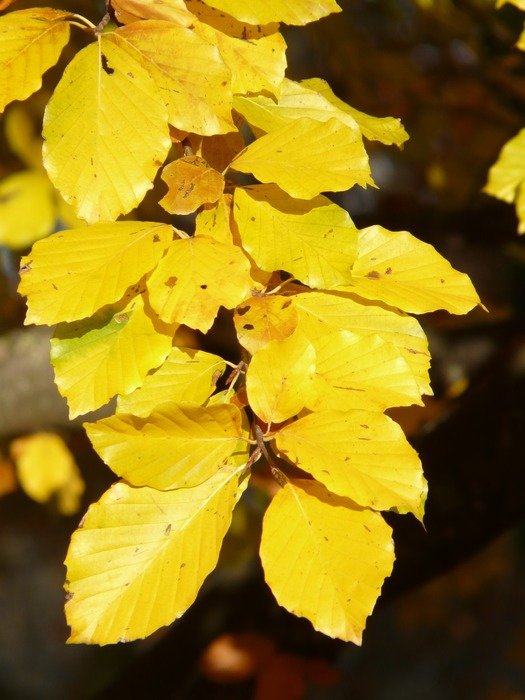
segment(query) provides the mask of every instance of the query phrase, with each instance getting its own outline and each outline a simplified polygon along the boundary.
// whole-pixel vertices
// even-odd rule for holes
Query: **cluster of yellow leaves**
[[[484,188],[485,192],[505,202],[515,205],[516,213],[518,220],[518,230],[520,234],[525,233],[525,127],[504,145],[495,164],[490,169],[487,183]],[[497,0],[496,4],[498,8],[509,2],[525,12],[525,0]],[[518,49],[525,51],[525,31],[523,31],[515,44]]]
[[[48,10],[13,12],[0,18],[0,61],[19,82],[4,100],[21,99],[39,86],[42,72],[57,59],[70,24],[84,23],[95,39],[71,60],[44,114],[44,164],[50,180],[89,227],[75,227],[39,241],[22,261],[20,291],[28,300],[27,323],[56,324],[51,353],[57,383],[74,416],[93,410],[117,395],[116,414],[85,426],[95,449],[121,480],[89,509],[68,550],[67,612],[72,641],[104,644],[144,637],[183,614],[214,567],[235,506],[260,458],[267,459],[282,488],[270,503],[264,519],[260,552],[267,580],[279,602],[327,634],[360,643],[364,626],[395,560],[391,531],[379,511],[411,512],[422,520],[427,488],[419,459],[400,429],[384,412],[391,407],[422,403],[422,395],[431,393],[428,375],[430,358],[424,331],[410,314],[442,309],[463,314],[480,301],[467,276],[454,270],[434,249],[406,232],[393,233],[377,225],[358,231],[347,212],[321,193],[374,184],[363,138],[399,145],[408,137],[397,119],[369,117],[340,101],[322,79],[294,82],[285,78],[285,44],[277,23],[304,24],[340,9],[334,0],[159,0],[114,0],[111,4],[120,25],[99,30],[80,17]],[[176,333],[181,325],[208,334],[221,307],[232,314],[242,359],[236,366],[213,354],[178,346]],[[138,205],[158,174],[168,189],[159,202],[169,213],[195,215],[194,236],[163,223],[115,220]],[[28,44],[19,26],[40,27]]]

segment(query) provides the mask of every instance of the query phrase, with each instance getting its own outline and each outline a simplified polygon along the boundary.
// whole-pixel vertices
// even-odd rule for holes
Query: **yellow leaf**
[[[369,164],[360,133],[334,118],[322,123],[309,118],[300,118],[283,127],[263,136],[250,145],[233,160],[230,167],[235,170],[252,174],[263,183],[275,183],[293,197],[300,199],[311,199],[324,191],[345,191],[357,184],[363,186],[374,184],[370,172]]]
[[[516,203],[517,212],[519,220],[519,233],[525,233],[525,129],[522,129],[518,134],[504,145],[495,164],[489,170],[488,181],[484,188],[485,192],[508,203]]]
[[[131,285],[136,283],[155,266],[170,243],[173,235],[173,229],[170,225],[144,222],[125,221],[114,223],[103,224],[57,233],[52,237],[37,242],[29,255],[22,259],[21,278],[19,293],[28,297],[28,309],[25,324],[35,323],[52,325],[58,322],[72,321],[87,317],[103,306],[117,302]]]
[[[245,118],[248,123],[265,132],[270,132],[287,125],[299,118],[304,117],[321,122],[325,122],[334,117],[351,129],[360,132],[356,121],[351,115],[335,106],[327,99],[316,91],[307,89],[303,84],[285,78],[281,85],[279,97],[277,101],[266,95],[235,95],[234,100],[234,108]]]
[[[154,3],[149,0],[112,0],[111,5],[117,19],[121,23],[125,24],[139,20],[144,19],[166,20],[176,22],[184,26],[189,26],[195,21],[195,17],[187,8],[183,0],[154,0]]]
[[[25,170],[11,175],[0,181],[0,244],[16,249],[29,247],[33,242],[50,234],[54,229],[56,217],[53,196],[53,189],[46,175],[38,170]]]
[[[19,482],[27,495],[37,502],[44,503],[55,497],[59,511],[65,515],[71,515],[78,511],[81,497],[84,491],[84,484],[73,456],[62,439],[57,434],[41,432],[27,437],[17,439],[11,443],[11,454],[15,462]]]
[[[287,0],[252,0],[239,2],[239,0],[203,0],[206,4],[227,13],[240,21],[252,24],[266,24],[272,22],[282,22],[293,25],[303,25],[342,10],[334,0],[296,0],[292,3]]]
[[[231,404],[203,407],[187,404],[164,403],[146,418],[123,414],[85,424],[86,431],[97,452],[113,471],[133,485],[148,486],[158,489],[186,488],[199,484],[212,476],[234,452],[240,449],[242,432],[240,410]]]
[[[367,617],[371,615],[385,578],[390,575],[395,557],[391,529],[378,513],[358,507],[348,499],[336,496],[314,481],[294,480],[286,485],[273,499],[264,516],[260,554],[267,582],[280,605],[295,614],[309,619],[316,630],[333,637],[360,644]]]
[[[408,135],[402,125],[399,119],[392,117],[388,117],[380,118],[368,115],[353,108],[335,96],[327,82],[318,78],[313,78],[306,80],[300,82],[301,86],[313,91],[322,96],[335,108],[339,111],[345,114],[356,121],[363,136],[368,139],[378,141],[386,145],[395,145],[400,146],[408,139]]]
[[[29,109],[27,104],[16,103],[10,106],[3,117],[4,131],[10,149],[28,168],[42,170],[42,141],[40,133]]]
[[[4,110],[7,104],[15,100],[24,100],[41,87],[43,74],[58,61],[63,48],[68,43],[70,31],[69,25],[65,20],[72,15],[66,12],[49,8],[34,8],[12,12],[0,17],[0,73],[2,77],[0,84],[0,113]]]
[[[458,314],[466,313],[481,302],[468,276],[453,269],[449,262],[444,258],[430,245],[419,240],[407,232],[391,232],[380,226],[372,226],[359,232],[357,259],[352,268],[353,283],[347,290],[369,299],[381,301],[407,312],[418,313],[425,313],[441,309]]]
[[[381,510],[393,509],[401,513],[411,512],[422,520],[427,489],[420,462],[416,452],[408,443],[400,427],[388,417],[378,412],[356,410],[344,412],[338,411],[327,411],[312,413],[282,428],[276,436],[276,445],[281,455],[311,474],[329,489],[342,496],[350,498],[361,506]]]
[[[168,185],[168,192],[158,203],[171,214],[190,214],[204,204],[217,202],[223,192],[225,183],[222,175],[208,165],[206,161],[198,156],[190,156],[180,158],[170,163],[164,168],[161,176],[163,181]]]
[[[234,321],[239,343],[252,355],[273,340],[283,340],[289,337],[296,329],[298,322],[298,314],[293,304],[292,298],[275,295],[270,296],[252,297],[236,309],[234,315]]]
[[[148,415],[160,404],[169,401],[175,401],[179,403],[190,403],[201,404],[206,401],[215,389],[216,382],[223,372],[226,366],[224,360],[216,355],[194,349],[174,347],[165,362],[153,373],[147,376],[140,388],[130,394],[118,398],[117,407],[118,413],[130,413],[134,415],[144,417]]]
[[[221,196],[215,204],[203,207],[196,217],[195,226],[195,237],[210,237],[219,242],[230,245],[234,242],[231,229],[230,222],[232,199],[232,195],[228,194]]]
[[[243,467],[224,467],[207,481],[193,488],[162,492],[151,488],[134,488],[125,483],[116,483],[88,511],[82,525],[73,535],[67,557],[67,589],[66,618],[72,628],[69,643],[86,643],[107,644],[143,638],[182,615],[193,602],[203,581],[216,565],[223,539],[230,525],[232,512],[246,485],[241,479]]]
[[[309,337],[320,337],[336,329],[349,330],[358,335],[366,336],[375,334],[396,347],[411,369],[422,394],[432,394],[429,382],[430,355],[425,333],[416,319],[401,312],[376,305],[352,295],[332,294],[320,292],[309,292],[293,295],[294,305],[299,312],[301,326]]]
[[[345,330],[340,330],[329,333],[320,328],[321,334],[308,336],[315,349],[317,358],[316,372],[314,380],[314,395],[304,404],[312,410],[339,410],[362,409],[383,411],[387,408],[415,404],[422,405],[419,387],[408,364],[395,346],[384,341],[377,335],[360,336]]]
[[[87,46],[78,53],[67,67],[46,109],[44,120],[44,164],[52,181],[67,202],[73,205],[79,217],[91,223],[113,220],[137,206],[150,188],[158,169],[165,159],[171,144],[167,122],[167,111],[158,88],[143,65],[138,51],[133,55],[118,33],[112,32],[98,36],[98,41]]]
[[[352,279],[351,267],[356,257],[356,245],[358,232],[346,211],[323,196],[319,196],[310,201],[300,201],[293,199],[276,187],[267,185],[236,189],[233,210],[244,248],[261,268],[266,271],[285,270],[304,283],[313,287],[330,287],[347,283]]]
[[[86,321],[59,325],[51,342],[51,358],[55,373],[55,380],[60,392],[67,400],[72,418],[93,410],[105,404],[115,395],[130,393],[142,385],[148,372],[162,363],[170,352],[173,332],[166,333],[156,327],[145,312],[142,298],[139,294],[126,308],[107,307]]]
[[[162,320],[168,323],[177,322],[199,330],[204,333],[209,330],[221,305],[227,308],[232,308],[236,306],[249,295],[251,282],[249,274],[249,262],[237,246],[220,242],[204,236],[174,241],[165,257],[161,261],[149,279],[148,286],[151,304]]]
[[[258,417],[267,423],[280,423],[298,413],[313,395],[313,382],[316,354],[313,346],[300,334],[295,333],[283,340],[273,340],[256,352],[251,359],[246,376],[246,387],[250,406]]]
[[[160,95],[168,107],[170,123],[182,130],[198,134],[207,135],[226,133],[236,129],[231,117],[232,100],[231,87],[231,73],[223,61],[217,47],[207,42],[191,30],[171,22],[148,20],[141,22],[135,22],[119,29],[116,33],[121,41],[129,46],[131,54],[138,52],[144,65],[155,81]]]

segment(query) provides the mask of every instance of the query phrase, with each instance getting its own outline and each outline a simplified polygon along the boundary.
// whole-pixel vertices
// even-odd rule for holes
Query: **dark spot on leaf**
[[[361,427],[365,429],[369,429],[369,425],[365,424],[360,424],[360,428]]]
[[[385,270],[385,275],[389,275],[392,274],[392,269],[393,268],[389,267]]]
[[[252,324],[246,323],[248,324],[244,324],[243,327],[246,330],[253,330],[254,328],[253,324]]]
[[[172,528],[171,524],[168,524],[165,529],[164,532],[164,533],[167,537],[170,533]]]
[[[115,72],[113,68],[109,66],[108,60],[106,56],[103,54],[101,54],[101,63],[103,70],[107,73],[105,74],[111,75]]]
[[[324,536],[325,541],[327,541],[328,543],[329,540],[327,536]]]
[[[53,282],[52,285],[53,289],[58,290],[58,288]]]
[[[178,278],[174,276],[165,281],[165,286],[172,288],[177,284]]]
[[[375,271],[370,271],[366,276],[367,278],[372,279],[377,279],[381,278],[381,274],[379,272]]]
[[[68,591],[65,596],[65,597],[66,603],[74,597],[74,593]]]
[[[237,308],[237,314],[240,316],[242,316],[246,314],[251,309],[250,305],[248,305],[246,306]]]
[[[186,563],[181,563],[180,567],[181,569],[185,567],[186,567]]]
[[[201,289],[206,290],[208,287],[208,285],[206,284],[201,284],[200,287]]]
[[[155,243],[160,242],[160,238],[158,234],[154,234],[153,241]]]
[[[130,70],[127,74],[129,77],[133,79],[134,77],[134,75]]]
[[[22,274],[28,272],[31,268],[31,262],[33,261],[28,261],[28,262],[21,266],[20,269],[20,273]]]
[[[364,528],[369,532],[371,532],[371,530],[365,523]]]
[[[444,279],[440,279],[440,283],[443,284],[445,283],[445,280]]]
[[[250,216],[250,219],[252,222],[256,221],[256,218],[252,216],[251,218]]]

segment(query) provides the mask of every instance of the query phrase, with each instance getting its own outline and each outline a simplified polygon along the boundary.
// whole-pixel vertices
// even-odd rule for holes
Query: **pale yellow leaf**
[[[240,483],[243,467],[224,467],[204,483],[193,488],[162,492],[151,488],[134,488],[123,482],[114,485],[88,511],[82,525],[73,535],[66,560],[67,572],[67,590],[66,617],[71,629],[70,643],[86,643],[107,644],[142,638],[181,616],[193,602],[204,580],[216,565],[223,539],[230,525],[232,511],[246,485],[246,480]]]
[[[419,240],[407,232],[391,232],[380,226],[372,226],[359,231],[357,259],[352,268],[353,283],[347,290],[372,300],[378,300],[407,312],[424,313],[442,309],[458,314],[466,313],[481,302],[468,276],[455,270],[432,246]]]
[[[495,164],[490,168],[487,183],[484,188],[485,192],[508,203],[515,203],[519,222],[519,233],[525,232],[525,208],[524,204],[525,180],[525,129],[522,129],[518,134],[504,145]]]
[[[232,195],[228,194],[223,194],[215,204],[206,206],[198,213],[195,223],[195,237],[210,237],[219,242],[230,245],[234,242],[231,229],[230,222],[232,202]]]
[[[20,438],[12,442],[10,447],[12,458],[14,459],[18,478],[23,489],[29,497],[38,502],[43,503],[55,497],[59,511],[65,515],[71,515],[78,511],[80,504],[80,500],[84,491],[84,484],[74,458],[64,441],[57,434],[41,432],[27,437]]]
[[[291,2],[287,0],[203,0],[206,4],[227,13],[240,21],[252,24],[266,24],[272,22],[282,22],[293,25],[303,25],[315,21],[332,13],[341,11],[339,5],[333,0],[295,0]]]
[[[285,297],[278,295],[269,295],[267,296],[255,296],[236,308],[234,315],[234,322],[239,343],[252,355],[273,340],[283,340],[289,337],[296,329],[299,318],[291,297]]]
[[[137,51],[144,65],[156,83],[159,95],[167,105],[170,123],[181,130],[204,135],[227,133],[236,129],[231,117],[232,100],[230,71],[222,59],[218,49],[191,30],[172,22],[149,20],[130,24],[117,30],[118,39],[129,47],[130,56]]]
[[[168,186],[168,192],[158,203],[171,214],[190,214],[204,204],[213,203],[219,199],[223,192],[225,183],[223,175],[215,170],[202,158],[198,156],[190,156],[180,158],[170,163],[163,169],[161,178]]]
[[[112,0],[111,5],[117,20],[121,23],[125,24],[143,19],[165,20],[175,22],[183,26],[189,26],[195,21],[195,17],[187,8],[183,0]]]
[[[368,159],[360,133],[334,118],[322,123],[309,118],[300,118],[289,124],[261,137],[251,144],[232,161],[231,169],[252,174],[263,183],[275,183],[293,197],[300,199],[311,199],[325,191],[345,191],[357,184],[362,186],[373,185]]]
[[[189,404],[176,404],[172,402],[163,404],[146,418],[120,414],[85,425],[86,431],[97,452],[113,471],[133,485],[144,485],[159,489],[186,488],[201,483],[212,476],[232,454],[240,449],[242,432],[240,410],[231,404],[206,407]]]
[[[147,282],[151,304],[162,320],[168,323],[177,322],[199,330],[205,333],[209,330],[221,305],[227,308],[233,308],[248,296],[251,288],[250,267],[248,260],[237,246],[220,242],[205,236],[175,240]]]
[[[154,372],[146,377],[140,388],[125,396],[119,396],[117,406],[119,413],[130,413],[134,415],[144,417],[148,415],[158,406],[167,401],[201,404],[205,402],[215,389],[216,382],[222,374],[226,366],[224,360],[216,355],[195,349],[174,347],[164,363]]]
[[[162,363],[170,352],[173,333],[156,327],[145,311],[142,297],[139,295],[124,308],[106,307],[88,320],[58,325],[51,343],[51,359],[55,374],[55,381],[61,394],[67,399],[71,418],[91,411],[105,404],[115,395],[130,393],[142,385],[148,372]]]
[[[125,221],[98,225],[58,233],[35,244],[30,254],[22,259],[21,278],[19,293],[28,297],[28,308],[26,322],[52,325],[58,322],[77,320],[91,315],[102,306],[117,302],[131,285],[135,284],[156,265],[171,241],[174,232],[170,225],[144,222]]]
[[[276,445],[279,453],[326,485],[331,491],[351,499],[360,505],[378,510],[394,510],[401,513],[413,512],[420,520],[423,516],[427,487],[417,453],[408,443],[400,427],[388,417],[378,412],[356,410],[352,411],[323,411],[307,415],[281,429],[276,437]]]
[[[427,340],[424,331],[416,319],[396,310],[383,307],[350,294],[338,294],[313,291],[292,296],[294,305],[299,314],[301,326],[308,337],[321,337],[336,329],[349,330],[358,335],[365,336],[375,334],[396,347],[409,366],[422,394],[432,394],[429,382],[430,355]]]
[[[330,287],[347,283],[352,279],[351,267],[355,260],[358,231],[346,211],[323,196],[319,196],[310,201],[295,200],[274,186],[260,185],[236,189],[234,201],[234,214],[244,248],[261,268],[266,271],[285,270],[304,283],[314,287]]]
[[[382,411],[390,407],[417,404],[422,405],[419,387],[407,362],[395,346],[383,340],[377,335],[360,336],[345,330],[327,332],[319,326],[320,335],[311,334],[307,336],[315,349],[317,358],[316,369],[314,380],[314,392],[304,404],[312,410],[338,410],[365,409]]]
[[[295,333],[283,340],[273,340],[256,352],[253,356],[248,367],[246,378],[246,386],[249,404],[258,417],[267,423],[280,423],[298,413],[313,396],[313,383],[316,355],[313,345],[306,340],[302,334]]]
[[[335,108],[356,121],[363,136],[368,139],[378,141],[386,145],[395,145],[400,146],[409,138],[399,119],[392,117],[387,117],[379,118],[364,113],[350,106],[335,96],[327,82],[318,78],[313,78],[306,80],[300,82],[301,86],[313,91],[322,96]]]
[[[168,116],[162,95],[145,67],[138,52],[133,55],[118,33],[110,32],[99,36],[98,41],[87,46],[78,53],[67,67],[46,109],[44,120],[44,164],[52,181],[67,202],[73,205],[79,217],[91,223],[113,220],[137,206],[151,187],[157,171],[165,159],[171,144],[167,122]]]
[[[54,230],[56,219],[56,213],[53,195],[53,189],[46,175],[39,170],[25,170],[11,175],[0,181],[0,244],[15,249],[27,248],[35,241],[48,235]]]
[[[295,614],[309,619],[315,629],[329,636],[360,644],[367,617],[371,614],[385,579],[393,571],[394,549],[390,528],[378,513],[357,507],[353,502],[330,493],[316,481],[295,480],[288,483],[273,499],[264,516],[260,554],[267,582],[280,605]]]
[[[11,12],[0,17],[0,72],[1,76],[0,87],[0,113],[4,110],[6,105],[15,100],[24,100],[41,87],[43,74],[58,61],[63,48],[68,43],[70,32],[69,25],[65,20],[72,15],[64,11],[47,8],[34,8]]]

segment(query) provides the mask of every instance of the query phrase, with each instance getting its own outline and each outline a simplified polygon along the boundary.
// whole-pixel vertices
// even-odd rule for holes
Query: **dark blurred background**
[[[67,630],[63,616],[63,562],[69,537],[80,516],[64,517],[54,505],[33,503],[16,485],[8,457],[13,438],[33,431],[55,428],[73,451],[86,483],[82,511],[106,489],[113,477],[92,451],[79,426],[69,425],[47,364],[48,332],[22,327],[24,307],[16,292],[19,251],[1,247],[0,301],[0,529],[0,699],[47,700],[126,698],[207,698],[409,700],[525,700],[525,257],[513,208],[480,192],[502,145],[525,125],[525,55],[514,48],[525,15],[509,4],[497,11],[489,0],[339,0],[344,12],[304,28],[286,30],[291,78],[325,77],[339,97],[370,115],[400,117],[411,138],[402,150],[368,143],[374,178],[380,189],[354,190],[337,197],[360,227],[376,222],[392,230],[405,229],[435,246],[453,265],[471,276],[489,313],[476,311],[463,318],[434,313],[421,319],[431,343],[434,395],[422,409],[395,412],[420,454],[431,487],[424,530],[411,516],[387,516],[394,527],[398,561],[365,633],[362,649],[325,638],[277,606],[263,583],[257,556],[257,543],[265,491],[250,490],[240,505],[217,572],[210,577],[194,606],[175,624],[144,641],[107,648],[66,646]],[[67,48],[59,67],[48,72],[43,90],[28,101],[29,124],[37,130],[42,108],[73,49]],[[24,168],[24,158],[5,133],[5,119],[0,121],[0,179]],[[101,17],[100,4],[82,1],[56,4],[83,13],[96,23]]]

